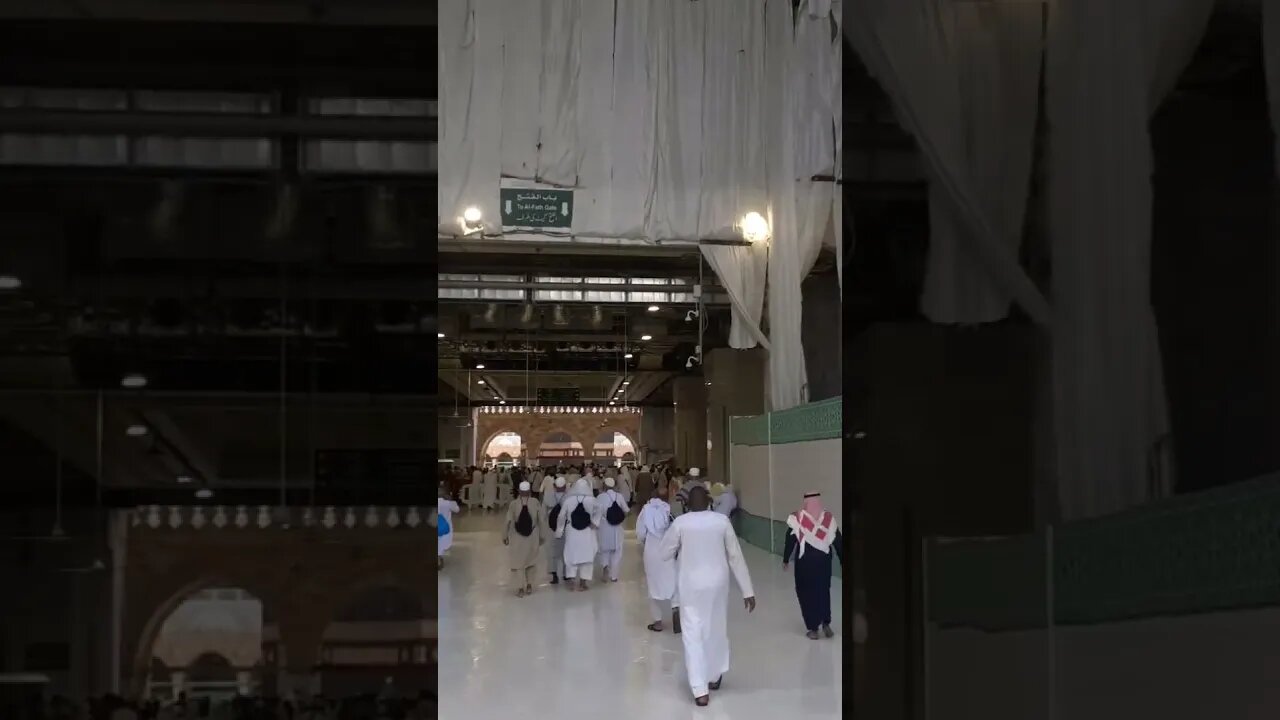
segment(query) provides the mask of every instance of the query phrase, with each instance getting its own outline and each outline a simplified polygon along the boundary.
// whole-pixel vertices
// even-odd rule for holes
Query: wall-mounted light
[[[753,211],[747,213],[741,220],[739,228],[743,237],[748,242],[753,243],[767,241],[770,236],[770,229],[768,221],[758,212]]]
[[[464,235],[469,235],[481,232],[484,229],[481,223],[483,216],[479,208],[475,206],[470,206],[465,209],[462,215],[459,219],[459,225]]]

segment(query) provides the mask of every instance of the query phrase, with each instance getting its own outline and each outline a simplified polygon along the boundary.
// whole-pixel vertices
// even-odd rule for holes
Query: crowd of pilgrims
[[[640,508],[634,527],[641,550],[653,632],[664,632],[667,613],[671,616],[671,631],[682,636],[689,684],[697,705],[709,704],[711,690],[718,690],[730,664],[726,614],[730,576],[736,581],[749,613],[755,609],[754,590],[731,518],[738,509],[737,495],[730,484],[705,480],[697,467],[686,471],[666,464],[637,469],[611,467],[599,472],[592,465],[550,468],[472,468],[448,474],[441,482],[438,504],[438,564],[442,569],[453,539],[453,524],[465,486],[470,482],[469,496],[481,512],[506,512],[501,538],[508,550],[517,598],[533,594],[540,563],[544,558],[551,585],[564,584],[569,592],[586,592],[599,564],[601,583],[618,583],[623,558],[625,523],[633,508]],[[819,493],[805,493],[800,509],[788,516],[783,568],[795,570],[795,587],[807,636],[812,639],[832,638],[830,589],[833,551],[842,560],[843,537],[833,515],[823,507]],[[499,507],[499,487],[505,484],[514,489],[514,498],[503,508]]]
[[[23,707],[7,707],[3,715],[4,720],[426,720],[437,716],[438,703],[434,696],[425,692],[413,698],[388,697],[371,694],[339,699],[318,697],[296,701],[286,699],[244,696],[226,700],[188,699],[184,693],[174,700],[162,701],[158,699],[132,700],[115,695],[107,695],[79,704],[60,696],[28,703]]]

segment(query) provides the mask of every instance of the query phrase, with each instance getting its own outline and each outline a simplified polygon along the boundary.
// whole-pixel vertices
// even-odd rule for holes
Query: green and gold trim
[[[838,397],[808,404],[785,410],[756,416],[735,417],[731,421],[731,444],[752,446],[785,444],[839,438],[842,434],[842,398]]]

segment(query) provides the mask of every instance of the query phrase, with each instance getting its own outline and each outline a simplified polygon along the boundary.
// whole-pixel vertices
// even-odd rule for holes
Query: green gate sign
[[[568,228],[572,225],[573,209],[573,191],[558,189],[524,189],[502,188],[500,192],[501,204],[501,218],[503,227],[559,228]]]

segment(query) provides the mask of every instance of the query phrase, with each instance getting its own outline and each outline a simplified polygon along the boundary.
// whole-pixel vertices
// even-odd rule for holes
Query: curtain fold
[[[532,58],[542,59],[543,44],[540,0],[507,5],[503,17],[503,51],[502,114],[500,144],[502,174],[507,177],[533,181],[538,172],[538,147],[540,132],[540,119],[542,62],[531,62]]]
[[[567,187],[577,185],[580,152],[577,121],[580,63],[579,35],[582,0],[540,0],[541,7],[542,39],[538,163],[538,180],[548,184]]]
[[[718,139],[701,145],[701,195],[697,233],[700,238],[728,239],[737,237],[736,224],[748,211],[765,212],[767,205],[766,163],[762,148],[762,120],[765,94],[760,91],[764,73],[763,6],[753,2],[745,13],[742,0],[704,0],[705,27],[716,29],[703,35],[702,137]],[[702,245],[702,253],[729,294],[733,305],[729,346],[739,349],[770,345],[760,326],[764,303],[768,246],[762,243],[751,247]]]
[[[954,74],[960,103],[956,120],[960,127],[958,157],[963,159],[973,194],[996,235],[1016,258],[1020,248],[1032,169],[1043,41],[1043,8],[1038,4],[1012,3],[950,3],[949,12],[942,12],[939,18],[951,62],[947,70]],[[930,241],[921,306],[925,316],[938,323],[960,324],[995,322],[1007,317],[1012,299],[1008,290],[992,282],[968,233],[972,232],[952,197],[937,183],[930,184]]]
[[[1051,317],[1047,300],[1021,267],[1017,251],[1017,237],[1011,237],[992,213],[972,169],[965,125],[955,120],[967,116],[960,71],[965,65],[957,55],[959,17],[982,18],[984,13],[1040,13],[1039,4],[1003,3],[958,3],[947,0],[863,0],[844,10],[849,14],[843,28],[871,73],[891,97],[899,119],[914,136],[930,171],[930,193],[944,193],[967,230],[959,237],[971,242],[967,253],[979,260],[956,271],[963,274],[976,265],[988,274],[990,284],[1020,304],[1034,320],[1046,325]],[[977,20],[965,22],[965,32],[1004,33],[1005,23],[989,23],[986,28]],[[1034,93],[1029,99],[1002,95],[1006,102],[1037,102]],[[963,43],[993,43],[991,37],[964,38]],[[1020,31],[1026,24],[1009,24]]]
[[[573,230],[576,234],[607,235],[613,232],[611,220],[612,202],[611,183],[613,156],[610,136],[615,120],[613,109],[614,79],[614,2],[585,2],[580,5],[581,15],[579,36],[581,65],[577,106],[577,117],[579,153],[578,186],[575,192]]]
[[[1049,127],[1048,225],[1052,249],[1054,305],[1052,368],[1055,444],[1059,505],[1064,520],[1111,513],[1151,499],[1156,491],[1149,476],[1150,461],[1168,424],[1156,325],[1150,297],[1150,252],[1152,236],[1152,151],[1148,127],[1151,114],[1174,85],[1203,34],[1214,0],[1144,0],[1117,4],[1108,0],[1058,0],[1050,5],[1046,74],[1046,115]]]
[[[502,163],[501,150],[503,15],[505,8],[502,0],[441,0],[439,7],[438,41],[439,45],[440,123],[438,201],[438,224],[440,233],[451,236],[460,234],[459,220],[467,207],[474,206],[481,209],[485,233],[500,233],[499,192]]]

